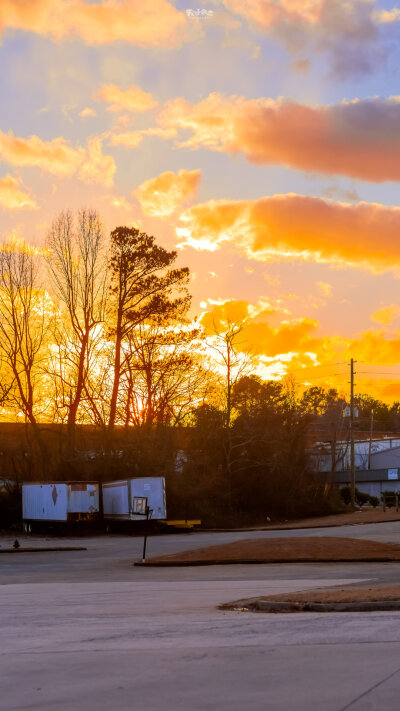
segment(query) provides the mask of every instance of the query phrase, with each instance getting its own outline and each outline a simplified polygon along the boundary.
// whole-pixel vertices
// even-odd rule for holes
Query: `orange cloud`
[[[171,171],[167,171],[154,178],[147,180],[140,185],[134,193],[139,201],[143,212],[148,215],[158,217],[166,217],[172,214],[194,195],[200,183],[201,177],[200,170],[195,170],[189,171],[182,169],[176,174]]]
[[[15,137],[12,133],[6,134],[0,131],[0,160],[19,167],[33,166],[60,177],[69,177],[75,174],[84,181],[90,183],[99,183],[109,186],[113,185],[113,179],[116,168],[113,157],[102,154],[102,137],[96,137],[89,139],[87,148],[79,147],[75,149],[70,146],[64,138],[59,137],[49,141],[45,141],[34,135],[28,138]]]
[[[195,149],[201,147],[233,154],[243,153],[250,162],[257,164],[281,165],[305,171],[314,171],[330,175],[339,174],[374,182],[400,181],[400,101],[398,97],[346,101],[332,106],[309,106],[282,99],[275,100],[264,98],[247,101],[244,97],[234,96],[226,98],[214,92],[197,104],[190,104],[183,98],[176,98],[167,103],[159,118],[161,126],[166,129],[191,131],[191,135],[178,145]]]
[[[106,186],[112,186],[116,169],[115,163],[113,157],[108,155],[104,155],[102,151],[102,137],[93,137],[88,140],[88,144],[86,154],[86,158],[78,172],[79,178],[88,183],[100,183]]]
[[[371,320],[377,323],[384,325],[390,325],[394,319],[400,315],[400,307],[396,304],[392,304],[392,305],[384,307],[378,310],[371,316]]]
[[[241,325],[250,317],[250,304],[244,300],[228,299],[217,303],[214,301],[210,300],[211,308],[202,315],[201,323],[207,335],[214,335],[228,329],[230,324]],[[204,308],[208,305],[204,302]]]
[[[225,330],[232,324],[241,325],[242,329],[238,335],[235,343],[237,350],[255,355],[254,370],[265,378],[281,378],[291,372],[299,385],[316,385],[335,387],[341,392],[348,381],[350,357],[356,359],[356,394],[367,392],[376,397],[392,400],[400,397],[400,377],[396,378],[394,366],[398,366],[400,359],[400,330],[390,337],[385,330],[369,330],[361,332],[351,339],[335,335],[321,337],[317,335],[319,324],[315,319],[303,318],[282,320],[277,327],[272,327],[269,322],[271,316],[276,317],[277,311],[273,308],[268,309],[260,302],[252,305],[245,300],[231,300],[209,304],[209,310],[202,315],[201,322],[208,337]]]
[[[141,143],[145,136],[153,136],[168,139],[176,136],[176,131],[173,129],[155,127],[151,127],[146,129],[142,129],[135,131],[128,131],[117,133],[112,132],[109,139],[109,145],[121,145],[130,148],[136,148]]]
[[[108,44],[121,41],[142,47],[162,47],[171,48],[180,46],[185,39],[187,22],[185,14],[180,12],[166,0],[154,0],[150,3],[144,3],[139,0],[103,0],[99,2],[86,2],[82,0],[0,0],[0,31],[10,28],[33,32],[57,41],[78,38],[89,45]]]
[[[323,295],[328,298],[332,295],[332,285],[328,283],[319,281],[316,284],[318,288]]]
[[[257,304],[251,304],[244,300],[229,299],[219,303],[210,302],[211,307],[201,316],[201,323],[207,336],[211,336],[229,329],[230,324],[240,325],[242,329],[236,339],[236,347],[240,350],[252,352],[254,355],[272,357],[290,352],[304,350],[304,346],[308,347],[310,338],[319,325],[316,320],[307,318],[291,319],[282,321],[278,327],[274,328],[269,325],[268,319],[277,313],[277,308],[261,298]]]
[[[10,210],[27,208],[32,209],[38,208],[36,202],[27,194],[20,190],[20,181],[9,174],[0,179],[0,205],[5,208]]]
[[[373,203],[361,202],[357,204],[337,203],[317,198],[293,194],[286,194],[266,197],[253,201],[211,201],[191,207],[181,215],[182,226],[176,229],[178,236],[184,240],[180,245],[213,251],[226,241],[231,242],[250,258],[263,261],[286,259],[335,264],[365,269],[374,272],[400,268],[400,248],[398,236],[400,232],[400,208]]]
[[[379,10],[374,13],[374,15],[377,21],[383,24],[389,23],[396,22],[400,20],[400,8],[394,8],[390,10]]]
[[[142,131],[127,131],[119,133],[112,133],[109,140],[109,145],[120,145],[124,146],[128,148],[135,148],[141,143],[143,139],[143,135]]]
[[[79,114],[80,117],[84,118],[88,117],[92,117],[96,116],[96,114],[95,110],[89,107],[85,107]]]
[[[95,96],[96,99],[104,101],[111,104],[107,109],[114,112],[124,111],[139,112],[144,112],[156,107],[158,103],[154,101],[151,94],[145,92],[138,87],[132,85],[128,90],[123,90],[115,84],[108,84],[103,86]]]

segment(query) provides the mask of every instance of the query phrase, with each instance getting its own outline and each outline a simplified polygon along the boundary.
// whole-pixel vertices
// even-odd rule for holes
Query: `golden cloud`
[[[332,295],[332,285],[328,283],[319,281],[316,284],[318,288],[323,295],[328,298]]]
[[[153,136],[168,139],[176,136],[176,131],[173,129],[165,129],[157,127],[150,127],[150,128],[133,131],[126,131],[118,133],[112,132],[109,139],[109,145],[121,145],[130,148],[136,148],[141,143],[145,136]]]
[[[194,195],[200,183],[201,178],[201,174],[200,170],[195,170],[189,171],[182,169],[176,174],[171,171],[167,171],[154,178],[147,180],[140,185],[134,193],[141,205],[142,211],[148,215],[158,217],[166,217],[172,214]]]
[[[95,110],[89,107],[85,107],[79,114],[80,117],[84,118],[88,117],[92,117],[96,116],[96,114]]]
[[[80,146],[76,149],[71,147],[62,136],[46,142],[34,135],[28,138],[15,137],[11,132],[7,134],[0,131],[0,160],[19,167],[31,166],[36,167],[59,177],[69,177],[75,174],[85,182],[94,183],[99,183],[109,186],[113,186],[113,179],[116,168],[113,157],[102,154],[102,137],[92,137],[89,141],[86,149]]]
[[[337,336],[318,336],[318,320],[303,318],[282,320],[277,327],[272,327],[269,322],[271,316],[277,313],[276,309],[266,310],[261,303],[251,304],[243,300],[227,300],[220,303],[209,303],[209,310],[201,316],[201,322],[208,337],[223,331],[233,324],[242,326],[236,341],[236,348],[240,351],[253,353],[256,358],[254,365],[255,371],[260,371],[263,377],[280,378],[291,372],[298,384],[330,386],[343,390],[343,383],[348,381],[348,365],[352,356],[356,361],[356,393],[368,392],[372,395],[390,400],[400,397],[400,379],[396,379],[394,369],[400,363],[400,330],[391,335],[384,329],[362,331],[352,338]]]
[[[268,319],[282,309],[278,309],[262,298],[254,305],[244,300],[228,299],[218,303],[210,301],[210,308],[201,316],[201,323],[207,336],[211,336],[226,331],[231,325],[240,326],[241,330],[236,339],[236,345],[239,350],[248,351],[258,356],[273,357],[295,351],[307,350],[310,340],[310,336],[319,326],[318,321],[309,318],[285,319],[275,328],[269,325]]]
[[[115,84],[108,84],[103,86],[95,96],[96,99],[104,101],[111,104],[107,109],[114,112],[126,111],[137,112],[145,112],[157,106],[158,102],[154,101],[152,95],[135,86],[131,86],[128,90],[123,90]]]
[[[327,106],[309,106],[287,100],[262,98],[248,101],[244,97],[234,96],[226,98],[215,92],[197,104],[191,104],[181,97],[168,101],[158,119],[163,129],[191,131],[191,135],[177,145],[194,149],[201,147],[233,154],[243,153],[251,163],[280,165],[305,171],[314,171],[330,175],[339,174],[363,180],[379,182],[400,180],[400,101],[398,97],[364,99]]]
[[[90,3],[83,0],[0,0],[0,31],[10,28],[33,32],[57,41],[78,38],[89,45],[108,44],[119,41],[143,47],[163,47],[168,48],[179,47],[186,38],[187,17],[166,0],[153,0],[149,3],[144,3],[139,0],[104,0],[100,2]]]
[[[44,247],[38,247],[26,241],[23,237],[19,236],[15,233],[11,233],[4,242],[0,242],[0,251],[5,252],[19,252],[31,255],[49,256],[49,250]]]
[[[400,20],[400,8],[394,8],[390,10],[377,10],[374,15],[377,21],[384,24],[389,23],[396,22]]]
[[[285,259],[334,264],[364,269],[375,273],[400,268],[400,208],[373,203],[360,202],[356,205],[329,201],[318,198],[292,194],[265,197],[254,201],[211,201],[188,208],[181,216],[182,227],[177,228],[177,236],[184,239],[180,246],[188,245],[198,249],[214,250],[227,240],[250,258],[261,261],[267,261]]]
[[[396,304],[392,304],[392,305],[384,307],[378,310],[371,316],[371,320],[377,323],[384,325],[390,325],[395,318],[399,317],[400,313],[400,306]]]
[[[88,144],[86,154],[86,158],[78,172],[78,177],[87,183],[100,183],[106,186],[112,186],[114,181],[114,175],[116,171],[116,166],[113,157],[109,155],[104,155],[102,151],[102,137],[93,137],[88,140]]]
[[[117,146],[121,145],[130,148],[135,148],[143,141],[143,136],[141,131],[125,131],[127,132],[116,133],[112,133],[109,140],[109,144]]]
[[[19,209],[35,209],[38,207],[35,201],[27,194],[20,189],[20,181],[9,174],[0,179],[0,205],[5,208],[10,210]]]

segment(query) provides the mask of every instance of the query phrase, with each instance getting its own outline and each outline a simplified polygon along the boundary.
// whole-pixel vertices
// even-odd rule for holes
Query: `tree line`
[[[242,325],[233,323],[216,324],[212,337],[206,338],[201,324],[190,320],[189,268],[176,266],[177,254],[157,244],[154,238],[134,227],[116,227],[108,237],[97,211],[84,209],[75,214],[66,211],[56,216],[48,232],[44,249],[36,249],[27,245],[4,244],[0,252],[0,403],[3,421],[25,423],[22,451],[14,453],[18,478],[78,477],[101,478],[125,475],[167,475],[177,515],[189,514],[212,517],[212,509],[219,521],[223,512],[244,519],[251,513],[261,519],[277,512],[290,516],[300,509],[317,513],[326,503],[326,494],[312,476],[308,458],[310,427],[318,425],[331,443],[346,436],[346,424],[342,416],[346,397],[335,389],[312,387],[300,390],[293,378],[266,382],[254,374],[254,360],[242,343]],[[375,410],[375,429],[400,430],[400,404],[390,407],[364,395],[358,399],[361,423]],[[82,437],[78,429],[85,424],[100,434],[91,446],[96,456],[96,473],[82,465]],[[49,422],[59,426],[60,437],[55,445],[45,428]]]

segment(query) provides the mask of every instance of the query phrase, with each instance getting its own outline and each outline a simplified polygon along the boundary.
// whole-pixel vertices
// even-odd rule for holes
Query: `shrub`
[[[381,493],[381,501],[385,503],[387,507],[390,507],[395,506],[396,502],[396,494],[398,494],[400,498],[400,492],[398,492],[386,490]]]
[[[18,484],[11,484],[0,489],[0,529],[6,530],[21,524],[22,516],[22,504],[21,489]]]
[[[378,497],[370,495],[366,493],[362,492],[355,488],[355,501],[358,506],[362,506],[368,503],[374,507],[378,506],[379,502]],[[340,495],[344,503],[348,506],[351,502],[351,486],[346,486],[341,488]],[[393,494],[393,503],[394,501],[394,492],[385,492],[388,494]]]

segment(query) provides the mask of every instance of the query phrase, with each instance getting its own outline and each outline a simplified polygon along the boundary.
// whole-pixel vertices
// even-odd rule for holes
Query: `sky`
[[[178,249],[178,264],[190,266],[193,316],[244,323],[243,344],[258,356],[262,377],[278,377],[289,371],[303,383],[347,389],[349,358],[357,360],[357,390],[389,401],[400,400],[400,211],[397,200],[400,177],[400,8],[391,0],[222,0],[170,2],[163,0],[0,0],[0,239],[5,242],[12,234],[34,244],[42,244],[54,216],[63,209],[97,208],[109,231],[119,225],[139,226],[168,249]]]

